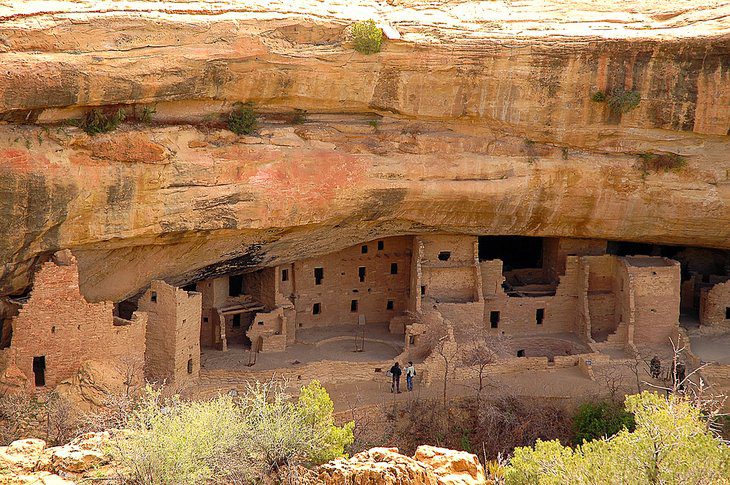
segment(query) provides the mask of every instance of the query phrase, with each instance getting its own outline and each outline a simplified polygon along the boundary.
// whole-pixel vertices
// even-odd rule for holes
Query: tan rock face
[[[21,292],[29,286],[29,272],[56,249],[71,248],[79,259],[83,294],[92,301],[119,300],[142,291],[155,278],[178,284],[237,269],[258,267],[332,252],[376,237],[432,231],[593,238],[730,248],[730,137],[730,49],[727,7],[708,1],[688,11],[666,1],[624,4],[592,2],[550,5],[454,2],[441,6],[411,2],[282,2],[259,0],[252,2],[124,2],[54,2],[53,14],[37,4],[1,6],[0,118],[10,121],[0,132],[0,296]],[[383,52],[367,57],[354,52],[344,38],[354,12],[391,24],[403,39],[385,42]],[[77,128],[56,125],[28,126],[19,122],[59,122],[97,106],[114,109],[124,106],[131,121],[112,133],[90,137]],[[258,136],[235,136],[221,122],[235,101],[256,101],[260,127]],[[676,153],[686,158],[687,166],[677,172],[641,173],[637,153]],[[642,100],[636,109],[622,114],[590,99],[594,92],[622,89],[639,91]],[[145,106],[157,108],[151,123],[139,123]],[[294,109],[309,110],[302,124],[294,124]]]
[[[356,485],[376,484],[391,485],[407,484],[412,485],[439,485],[443,483],[432,468],[411,458],[399,454],[397,448],[375,448],[356,454],[350,460],[342,459],[334,460],[324,465],[319,468],[319,479],[322,484],[329,485],[348,483]]]
[[[440,478],[442,483],[452,485],[471,485],[486,484],[486,479],[483,468],[475,455],[470,453],[425,445],[418,447],[413,459],[431,466]]]

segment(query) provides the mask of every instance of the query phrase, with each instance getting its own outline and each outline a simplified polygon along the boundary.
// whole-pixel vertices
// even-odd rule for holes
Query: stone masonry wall
[[[344,324],[357,324],[359,315],[365,315],[368,323],[386,323],[406,310],[408,306],[412,245],[413,237],[393,237],[360,244],[334,254],[300,261],[294,263],[296,321],[299,327],[305,327]],[[322,268],[323,277],[320,285],[315,284],[315,268]],[[320,314],[313,314],[314,303],[319,303]],[[359,268],[365,268],[364,281],[360,281]],[[352,300],[357,300],[357,310],[352,311]],[[391,268],[393,264],[397,265],[397,274],[392,274]],[[388,300],[393,302],[392,309],[388,309]],[[377,249],[380,241],[384,249]],[[363,247],[368,247],[364,253]]]
[[[162,281],[153,281],[150,288],[139,300],[139,308],[147,312],[149,317],[146,334],[145,377],[152,381],[165,381],[176,386],[182,386],[192,382],[198,377],[200,368],[200,334],[202,295],[196,292],[189,292],[169,285]]]
[[[92,360],[120,363],[126,359],[143,362],[144,356],[147,315],[142,312],[135,312],[131,321],[123,320],[113,316],[114,304],[110,302],[88,303],[80,291],[76,259],[67,250],[56,253],[52,261],[44,263],[36,274],[30,298],[12,321],[13,337],[11,347],[15,352],[17,366],[32,383],[34,379],[33,366],[34,357],[45,356],[45,386],[53,387],[76,372],[83,361]]]
[[[635,309],[635,317],[633,333],[633,341],[634,345],[649,344],[669,345],[669,338],[676,340],[679,318],[680,292],[680,264],[663,257],[626,257],[622,259],[630,276],[630,283],[633,294]]]
[[[700,321],[701,325],[730,325],[730,288],[730,281],[717,284],[709,289],[704,289],[701,295],[700,302]]]
[[[424,296],[440,302],[460,302],[464,303],[479,300],[478,287],[481,285],[478,262],[475,257],[475,246],[478,237],[465,235],[427,235],[416,239],[423,244],[423,251],[421,257],[421,285],[425,286]]]

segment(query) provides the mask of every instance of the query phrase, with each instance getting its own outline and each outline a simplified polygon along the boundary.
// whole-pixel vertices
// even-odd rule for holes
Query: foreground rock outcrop
[[[336,485],[340,484],[363,485],[375,484],[384,485],[478,485],[487,483],[483,469],[474,454],[429,446],[420,446],[413,458],[399,454],[397,448],[375,448],[356,454],[352,458],[334,460],[319,467],[319,482],[326,485]]]
[[[87,472],[98,468],[108,463],[109,459],[104,448],[110,437],[106,431],[101,433],[88,433],[78,437],[66,445],[47,448],[45,441],[38,439],[27,439],[12,442],[8,447],[0,447],[0,484],[23,484],[27,483],[42,484],[70,484]]]

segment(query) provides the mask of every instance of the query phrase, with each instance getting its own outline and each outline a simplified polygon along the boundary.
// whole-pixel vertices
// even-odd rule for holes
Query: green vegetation
[[[595,102],[606,102],[610,110],[616,113],[626,113],[638,107],[641,100],[641,96],[639,92],[634,90],[627,91],[622,89],[617,89],[608,94],[601,91],[594,92],[590,99]]]
[[[151,123],[153,115],[156,114],[156,107],[146,106],[143,109],[139,119],[142,123]]]
[[[368,123],[374,130],[378,130],[380,121],[375,119],[373,120],[369,120]]]
[[[585,441],[589,441],[607,437],[611,437],[623,429],[633,430],[635,426],[633,415],[613,402],[605,401],[603,402],[582,404],[574,418],[574,427],[575,431],[574,444],[581,444]]]
[[[159,392],[148,387],[145,396],[131,414],[124,432],[118,433],[113,442],[112,453],[127,472],[124,483],[149,484],[256,483],[278,473],[283,465],[318,464],[343,455],[345,448],[353,442],[354,423],[350,422],[342,427],[334,426],[333,404],[326,391],[316,380],[301,389],[299,400],[293,402],[285,392],[283,385],[271,382],[253,384],[241,398],[225,396],[202,402],[181,401],[178,397],[163,399]]]
[[[305,110],[300,109],[296,109],[292,117],[291,123],[296,125],[300,125],[305,123],[307,119],[308,112]]]
[[[380,52],[382,43],[383,34],[381,29],[377,27],[373,20],[367,20],[365,21],[359,21],[352,25],[351,32],[354,48],[359,53],[367,55]]]
[[[76,125],[90,135],[94,135],[102,133],[106,133],[115,130],[126,118],[126,111],[120,108],[112,114],[110,114],[98,109],[94,109],[87,113],[82,119],[77,121]]]
[[[649,153],[644,153],[638,154],[641,169],[643,173],[654,172],[666,172],[674,170],[678,170],[686,166],[687,162],[685,158],[678,154],[672,153],[661,154]]]
[[[248,103],[242,104],[238,103],[234,106],[234,110],[228,115],[227,124],[229,130],[239,135],[250,135],[256,132],[257,126],[257,116],[253,108],[253,103]]]
[[[615,483],[650,484],[725,483],[730,475],[730,448],[710,432],[702,412],[687,399],[673,395],[667,398],[647,391],[626,398],[626,411],[633,413],[636,425],[634,432],[624,428],[611,438],[586,442],[574,449],[564,446],[558,441],[537,441],[534,447],[516,448],[504,474],[507,484],[592,484]]]

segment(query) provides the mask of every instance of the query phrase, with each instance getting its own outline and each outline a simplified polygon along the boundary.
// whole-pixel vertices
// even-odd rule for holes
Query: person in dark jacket
[[[400,384],[400,378],[402,374],[402,370],[398,362],[394,362],[396,363],[390,368],[390,372],[392,377],[391,392],[394,393],[400,393],[399,382]]]

